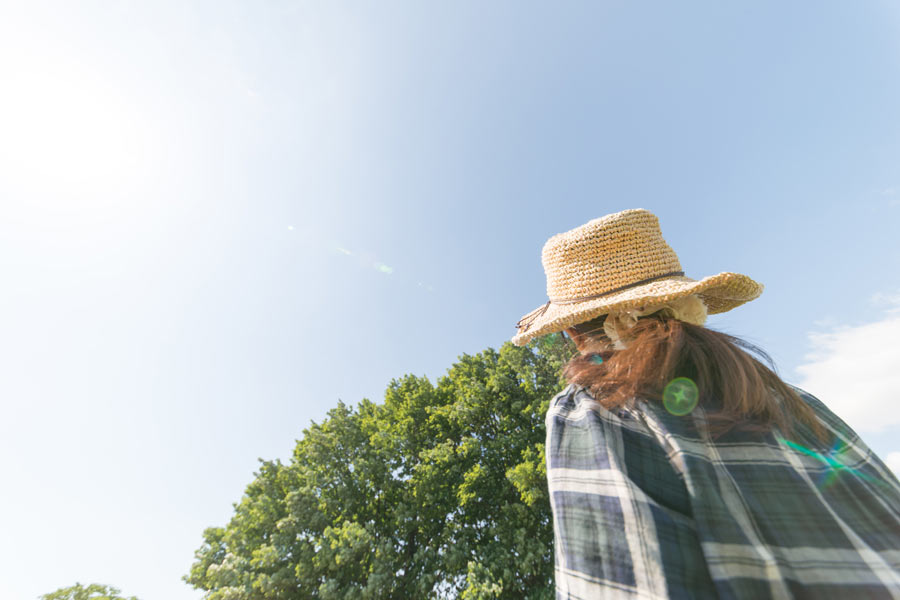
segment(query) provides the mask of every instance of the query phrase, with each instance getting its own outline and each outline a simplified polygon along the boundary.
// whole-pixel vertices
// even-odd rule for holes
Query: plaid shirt
[[[599,405],[585,388],[571,384],[552,400],[547,416],[547,469],[554,524],[557,598],[698,599],[719,598],[759,600],[773,598],[848,599],[900,598],[900,482],[847,425],[810,394],[794,387],[838,440],[833,447],[823,447],[805,426],[799,425],[789,441],[777,429],[767,434],[731,432],[714,441],[696,425],[706,418],[700,406],[688,416],[672,416],[658,403],[638,401],[631,407],[610,411]]]

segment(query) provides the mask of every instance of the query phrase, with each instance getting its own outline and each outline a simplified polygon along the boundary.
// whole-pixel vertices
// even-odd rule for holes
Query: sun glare
[[[17,61],[12,73],[6,73],[4,92],[0,97],[0,129],[3,133],[0,143],[0,157],[7,171],[6,178],[27,189],[55,192],[85,186],[92,190],[116,185],[134,176],[144,167],[147,136],[147,128],[142,124],[137,107],[110,82],[72,62],[61,61],[56,57],[52,60]]]

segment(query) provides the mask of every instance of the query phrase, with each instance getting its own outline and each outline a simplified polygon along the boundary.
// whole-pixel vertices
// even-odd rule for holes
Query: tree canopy
[[[59,589],[41,596],[39,600],[139,600],[134,596],[126,598],[120,595],[120,590],[114,587],[100,584],[90,584],[85,586],[77,582],[74,586]]]
[[[573,352],[571,342],[562,342],[560,336],[547,336],[521,348],[506,342],[498,352],[490,348],[474,356],[463,355],[434,386],[427,378],[409,375],[390,381],[382,404],[363,399],[355,408],[340,402],[321,424],[312,423],[298,442],[289,463],[264,459],[226,526],[207,528],[186,581],[205,592],[206,600],[430,598],[488,599],[550,599],[553,595],[553,535],[544,461],[544,417],[550,399],[561,389],[560,368]]]

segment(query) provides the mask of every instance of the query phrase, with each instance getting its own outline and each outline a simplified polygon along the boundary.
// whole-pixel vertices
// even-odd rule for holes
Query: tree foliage
[[[409,375],[391,381],[381,405],[363,399],[354,409],[340,402],[320,425],[313,423],[296,445],[290,464],[264,460],[226,526],[208,528],[186,581],[205,591],[207,600],[431,598],[488,599],[552,598],[553,536],[544,462],[544,417],[550,398],[561,389],[560,368],[574,350],[558,336],[547,336],[520,348],[507,342],[498,352],[490,348],[474,356],[463,355],[434,386],[428,379]]]
[[[39,600],[139,600],[133,596],[127,598],[119,595],[121,591],[115,587],[99,584],[91,584],[84,586],[78,582],[73,586],[59,589],[53,592],[42,595]]]

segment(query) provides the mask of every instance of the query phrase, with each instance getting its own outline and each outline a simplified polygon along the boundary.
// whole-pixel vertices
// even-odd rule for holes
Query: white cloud
[[[886,456],[884,461],[889,468],[900,478],[900,452],[891,452]]]
[[[810,333],[811,352],[805,356],[806,362],[796,369],[802,378],[798,385],[823,401],[856,431],[877,433],[889,427],[900,425],[900,320],[900,300],[897,294],[878,294],[872,298],[873,303],[896,305],[884,313],[880,320],[862,325],[832,327],[831,331]],[[894,468],[900,463],[900,454],[896,453]]]
[[[900,311],[900,290],[892,293],[886,293],[878,292],[871,297],[871,302],[877,306],[889,306],[889,312],[895,312]]]
[[[900,187],[896,186],[889,187],[872,189],[872,192],[881,196],[886,197],[889,206],[896,206],[900,205]]]

